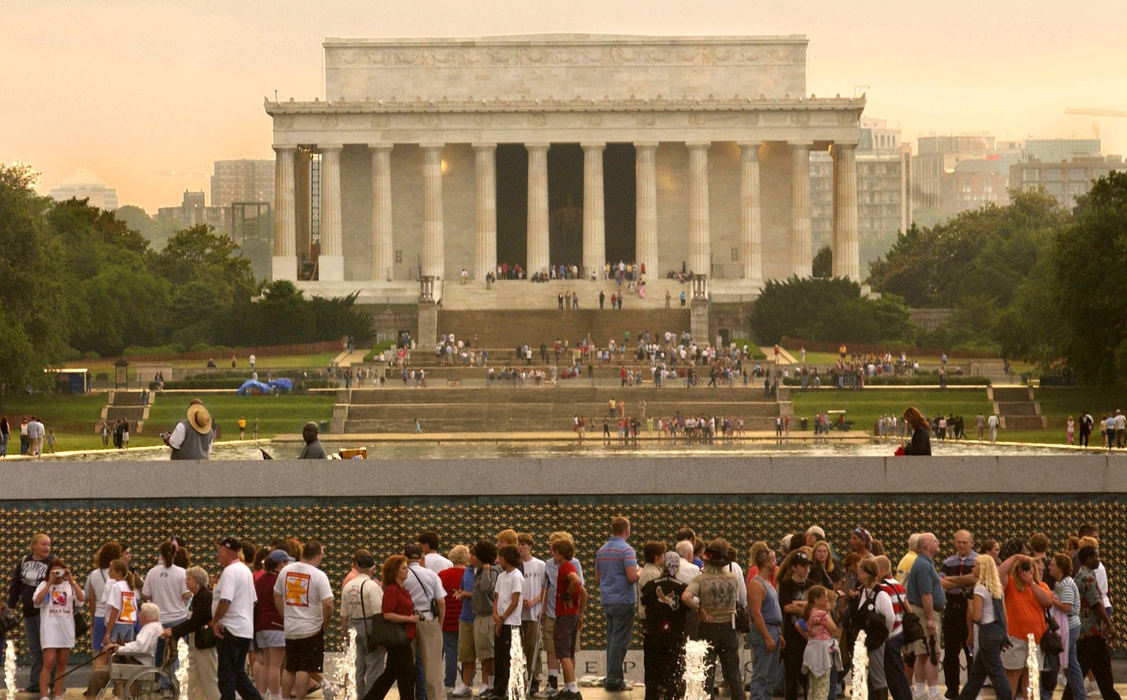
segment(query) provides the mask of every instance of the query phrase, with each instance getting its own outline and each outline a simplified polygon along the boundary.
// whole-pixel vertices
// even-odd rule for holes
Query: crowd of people
[[[38,415],[25,415],[19,421],[19,439],[20,443],[19,454],[36,457],[42,456],[43,452],[54,453],[56,446],[56,439],[53,429],[47,429]],[[0,458],[7,456],[9,450],[8,446],[11,439],[11,427],[6,416],[0,415]]]
[[[743,571],[739,552],[721,537],[705,541],[688,526],[670,533],[673,545],[656,538],[635,552],[628,518],[613,517],[608,540],[594,554],[600,612],[606,620],[605,691],[629,690],[623,665],[636,622],[642,624],[645,697],[682,698],[686,639],[709,641],[704,682],[714,698],[718,678],[734,699],[772,697],[834,700],[854,664],[855,641],[864,630],[869,695],[877,700],[974,700],[988,677],[999,700],[1021,697],[1035,670],[1041,700],[1049,700],[1061,676],[1067,700],[1086,696],[1085,675],[1092,673],[1102,699],[1116,700],[1107,642],[1114,634],[1107,570],[1100,560],[1098,529],[1086,523],[1055,552],[1044,533],[978,544],[967,529],[954,531],[946,556],[936,535],[925,531],[910,536],[906,554],[898,560],[862,525],[850,530],[845,555],[839,557],[818,524],[780,538],[777,550],[761,539],[751,546]],[[228,536],[217,542],[218,576],[203,569],[176,536],[161,543],[154,566],[143,577],[134,569],[129,548],[112,539],[100,547],[82,586],[69,564],[52,554],[50,536],[37,533],[12,573],[6,604],[22,613],[25,639],[31,659],[31,690],[43,698],[62,695],[62,674],[75,641],[74,612],[83,605],[91,611],[95,670],[86,693],[94,694],[108,682],[109,653],[148,665],[174,664],[176,641],[187,641],[191,698],[302,698],[319,688],[328,699],[338,690],[324,675],[325,634],[333,625],[358,634],[354,663],[357,697],[376,700],[397,685],[400,696],[443,700],[447,695],[498,700],[509,695],[511,644],[521,644],[528,676],[520,680],[535,698],[580,699],[575,665],[588,593],[572,535],[562,530],[549,535],[540,560],[535,537],[506,528],[490,539],[456,544],[443,557],[438,532],[426,531],[380,564],[367,548],[353,552],[351,569],[336,590],[321,567],[328,553],[320,542],[279,538],[263,546]],[[738,653],[745,644],[753,653],[750,680],[741,673]]]

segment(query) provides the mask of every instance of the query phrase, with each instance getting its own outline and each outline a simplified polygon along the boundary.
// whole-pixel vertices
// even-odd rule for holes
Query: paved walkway
[[[354,348],[350,354],[346,349],[336,356],[333,361],[338,366],[344,368],[349,368],[354,364],[361,364],[370,349],[358,348]]]

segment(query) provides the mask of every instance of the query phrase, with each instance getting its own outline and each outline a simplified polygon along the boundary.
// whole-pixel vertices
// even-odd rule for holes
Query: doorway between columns
[[[548,151],[549,238],[550,264],[582,266],[584,163],[584,152],[578,143],[553,143]],[[496,153],[497,263],[526,267],[527,253],[528,172],[528,151],[522,144],[499,144]],[[631,143],[609,143],[603,153],[605,244],[605,259],[610,262],[631,261],[635,258],[636,210],[635,149]]]

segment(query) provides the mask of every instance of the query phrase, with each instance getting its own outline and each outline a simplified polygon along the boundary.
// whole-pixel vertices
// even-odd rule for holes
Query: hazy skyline
[[[939,6],[875,0],[849,6],[821,0],[802,3],[685,2],[454,2],[439,0],[408,6],[350,0],[321,6],[296,0],[182,3],[163,0],[40,0],[3,0],[0,57],[6,68],[0,98],[0,163],[26,162],[42,173],[38,189],[43,193],[83,166],[117,189],[120,204],[137,204],[148,210],[179,204],[184,189],[210,191],[209,179],[215,159],[272,158],[270,120],[263,110],[263,98],[324,99],[321,43],[325,37],[419,37],[571,32],[653,34],[803,34],[808,37],[807,92],[822,97],[868,93],[865,115],[902,127],[905,141],[930,133],[989,132],[1001,139],[1095,136],[1097,125],[1105,154],[1127,154],[1127,118],[1065,115],[1066,107],[1127,109],[1127,73],[1123,72],[1127,4],[1121,0],[1086,0],[1061,12],[1059,2],[1002,0],[984,3],[955,0]]]

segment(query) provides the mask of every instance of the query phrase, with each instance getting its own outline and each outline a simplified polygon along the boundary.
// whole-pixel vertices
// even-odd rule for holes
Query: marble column
[[[473,274],[474,279],[484,281],[487,273],[496,270],[497,263],[496,190],[496,143],[473,144],[475,155],[475,177],[476,187],[475,210],[475,252]]]
[[[762,226],[760,196],[760,177],[759,156],[760,142],[741,142],[741,172],[739,222],[740,228],[739,255],[742,266],[742,278],[752,287],[763,288],[762,259]]]
[[[792,169],[791,187],[792,203],[791,242],[791,274],[803,278],[812,276],[812,255],[809,159],[811,142],[790,142]]]
[[[547,154],[549,143],[531,143],[526,145],[528,153],[528,196],[527,219],[527,250],[526,273],[528,277],[540,272],[547,272],[550,261]]]
[[[598,277],[603,273],[605,262],[605,227],[604,204],[603,154],[605,147],[605,143],[581,143],[584,153],[583,227],[582,256],[584,278],[589,279],[593,270]]]
[[[656,156],[657,142],[635,142],[636,176],[636,261],[645,267],[648,279],[655,279],[659,273],[658,262],[656,192]]]
[[[340,281],[344,280],[343,267],[340,170],[340,159],[342,144],[323,144],[318,147],[321,153],[321,207],[320,254],[318,262],[319,281]]]
[[[295,176],[294,163],[296,148],[292,146],[275,146],[276,156],[275,199],[274,208],[275,212],[272,269],[271,275],[273,280],[297,281],[295,186]]]
[[[710,227],[709,212],[708,155],[709,142],[691,142],[686,144],[689,150],[690,195],[689,200],[689,270],[695,274],[711,275]]]
[[[443,278],[445,274],[444,249],[444,225],[442,191],[442,144],[422,144],[423,160],[423,228],[422,251],[422,275]]]
[[[372,268],[370,277],[372,281],[392,281],[394,264],[390,157],[392,144],[369,144],[372,161],[371,192],[372,260]]]
[[[834,277],[845,277],[860,283],[859,256],[858,214],[856,181],[856,144],[836,144],[832,145],[833,169],[833,228],[832,251],[832,273]]]

